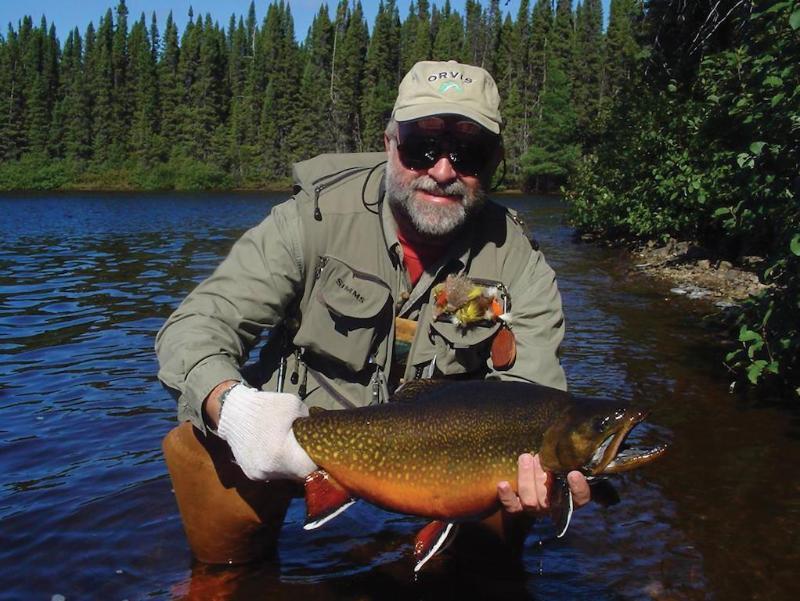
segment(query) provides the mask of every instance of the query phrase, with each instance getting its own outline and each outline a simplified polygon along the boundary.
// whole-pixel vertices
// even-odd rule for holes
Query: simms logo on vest
[[[450,71],[448,72],[441,72],[430,74],[427,78],[429,82],[433,83],[437,81],[441,82],[438,89],[439,93],[443,94],[451,90],[455,90],[458,92],[463,92],[463,88],[461,84],[470,84],[474,80],[457,71]]]
[[[349,293],[357,300],[361,303],[364,303],[365,301],[364,297],[356,290],[346,284],[341,278],[337,278],[336,282],[339,287]]]

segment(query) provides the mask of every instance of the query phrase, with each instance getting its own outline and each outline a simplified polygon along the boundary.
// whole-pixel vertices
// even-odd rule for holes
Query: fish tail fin
[[[451,522],[446,522],[435,520],[425,526],[416,536],[414,548],[414,556],[417,562],[414,568],[415,573],[419,571],[430,559],[438,553],[444,550],[452,541],[458,529],[457,525]]]
[[[556,528],[557,538],[563,537],[569,526],[574,508],[572,496],[566,477],[559,476],[554,479],[549,491],[549,498],[551,510],[551,516]]]
[[[356,501],[351,494],[323,469],[319,469],[308,475],[305,480],[306,522],[303,529],[309,530],[317,528],[339,515]]]

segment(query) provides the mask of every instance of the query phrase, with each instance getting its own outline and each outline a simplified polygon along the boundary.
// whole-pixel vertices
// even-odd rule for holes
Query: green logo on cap
[[[463,88],[458,83],[451,81],[443,81],[439,87],[439,93],[443,94],[447,92],[452,89],[454,89],[458,92],[463,92]]]

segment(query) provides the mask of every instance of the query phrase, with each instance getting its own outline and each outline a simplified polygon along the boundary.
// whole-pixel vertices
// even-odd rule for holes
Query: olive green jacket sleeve
[[[202,403],[211,390],[223,380],[240,378],[240,370],[263,331],[281,323],[286,308],[300,292],[305,271],[301,249],[301,230],[295,202],[291,200],[275,207],[266,219],[241,237],[212,275],[196,287],[168,319],[156,337],[156,351],[160,366],[158,378],[178,399],[178,416],[180,420],[188,420],[203,431]]]
[[[517,355],[515,363],[508,371],[491,371],[488,377],[506,380],[525,380],[564,390],[568,387],[565,375],[559,359],[559,349],[565,333],[565,325],[561,297],[557,286],[555,273],[541,252],[532,248],[526,236],[519,236],[513,242],[503,270],[512,301],[511,312],[512,328],[516,341]]]

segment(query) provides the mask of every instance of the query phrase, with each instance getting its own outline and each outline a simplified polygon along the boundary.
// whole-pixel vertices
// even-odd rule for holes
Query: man
[[[294,438],[292,423],[312,406],[336,409],[385,402],[398,383],[421,377],[490,378],[531,381],[563,389],[567,386],[556,354],[563,335],[563,316],[554,274],[511,212],[487,200],[486,190],[502,156],[499,97],[494,80],[482,68],[450,62],[418,62],[403,79],[384,139],[386,153],[323,155],[294,166],[295,194],[259,225],[244,234],[212,276],[198,286],[167,321],[157,337],[156,348],[161,366],[159,378],[178,398],[179,418],[193,423],[196,443],[184,437],[185,446],[165,442],[168,462],[194,555],[207,561],[228,561],[237,556],[234,543],[221,550],[204,549],[231,527],[224,516],[238,512],[216,507],[211,486],[192,461],[208,453],[218,471],[224,440],[241,472],[253,481],[301,480],[316,467]],[[506,515],[540,513],[547,510],[546,477],[537,458],[527,454],[519,458],[518,495],[509,482],[498,482],[498,496]],[[483,286],[484,294],[504,310],[468,323],[457,311],[467,304],[454,301],[459,283]],[[585,479],[575,471],[568,479],[576,505],[585,504],[590,496]],[[243,375],[243,365],[264,331],[270,335],[255,368]],[[258,503],[277,504],[278,490],[268,494],[261,501],[246,500],[258,514]]]

